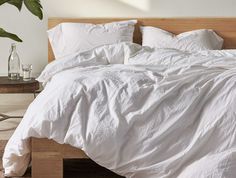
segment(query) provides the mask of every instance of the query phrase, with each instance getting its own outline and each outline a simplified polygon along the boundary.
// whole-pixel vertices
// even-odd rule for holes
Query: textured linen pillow
[[[74,52],[83,52],[94,48],[103,45],[116,43],[123,42],[133,42],[133,34],[135,26],[138,20],[127,20],[129,21],[124,21],[108,23],[104,24],[98,24],[98,25],[86,23],[64,23],[60,24],[53,28],[48,31],[48,37],[54,53],[56,59],[69,55]]]
[[[210,50],[218,50],[222,49],[223,41],[224,40],[213,31],[214,30],[208,29],[203,29],[186,32],[182,33],[178,35],[175,35],[169,32],[155,27],[147,26],[142,26],[141,29],[143,42],[142,43],[143,46],[146,46],[158,48],[169,48],[178,49],[184,51],[189,51]]]

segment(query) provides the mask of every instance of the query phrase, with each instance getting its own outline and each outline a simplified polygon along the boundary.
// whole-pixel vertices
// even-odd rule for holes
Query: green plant
[[[0,0],[0,6],[6,3],[7,3],[16,7],[20,12],[22,8],[23,3],[29,11],[34,15],[36,16],[41,20],[43,19],[42,6],[40,2],[40,0]],[[0,37],[10,38],[11,39],[20,42],[22,42],[22,40],[16,35],[12,33],[10,33],[6,31],[2,28],[0,26]]]

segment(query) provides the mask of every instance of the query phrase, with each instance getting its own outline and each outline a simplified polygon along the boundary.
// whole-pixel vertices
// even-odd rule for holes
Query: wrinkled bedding
[[[128,178],[235,178],[236,172],[236,57],[232,55],[221,55],[221,52],[201,52],[192,54],[171,49],[156,50],[129,43],[123,43],[114,45],[105,46],[83,53],[75,53],[48,65],[37,80],[44,83],[45,88],[37,97],[29,107],[22,121],[7,144],[3,158],[5,174],[9,176],[23,175],[30,161],[30,137],[47,138],[52,139],[62,144],[66,143],[83,150],[88,156],[99,164],[115,172]],[[118,64],[125,60],[125,64]]]

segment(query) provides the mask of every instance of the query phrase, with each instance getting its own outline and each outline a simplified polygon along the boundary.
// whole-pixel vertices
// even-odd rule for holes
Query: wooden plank
[[[23,79],[21,76],[20,80],[9,80],[8,77],[0,77],[0,93],[33,93],[37,90],[39,89],[39,82],[37,81],[33,78],[29,81],[23,81]]]
[[[32,155],[32,178],[63,178],[63,160],[61,154],[58,152],[33,152]]]
[[[84,159],[88,159],[88,158],[85,153],[81,150],[73,147],[69,145],[56,143],[55,141],[46,139],[33,138],[31,139],[32,153],[32,178],[62,178],[63,176],[63,159],[77,158]]]
[[[138,23],[136,26],[134,34],[134,42],[140,44],[141,44],[142,40],[142,36],[139,29],[140,26],[151,26],[158,27],[171,32],[177,34],[188,31],[198,29],[212,29],[224,39],[224,49],[236,49],[236,18],[88,18],[72,19],[56,18],[52,18],[48,20],[48,27],[49,29],[59,24],[64,22],[85,23],[91,23],[96,24],[105,23],[130,19],[137,19]],[[54,55],[49,42],[48,44],[48,61],[50,62],[54,60]]]
[[[79,149],[66,144],[60,144],[52,140],[44,139],[34,138],[33,137],[31,141],[32,147],[32,152],[59,152],[63,158],[63,159],[78,158],[88,158],[88,157],[83,151]]]

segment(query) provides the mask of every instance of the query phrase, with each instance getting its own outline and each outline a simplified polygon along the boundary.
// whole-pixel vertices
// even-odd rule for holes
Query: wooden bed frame
[[[135,30],[134,37],[134,42],[141,44],[141,34],[138,27],[141,25],[150,26],[155,26],[167,30],[176,34],[183,33],[181,32],[197,29],[201,29],[206,28],[215,30],[217,34],[224,38],[224,49],[236,49],[236,18],[194,18],[176,19],[170,18],[166,19],[152,18],[128,18],[131,19],[138,19],[138,23]],[[68,145],[61,145],[51,140],[45,139],[40,139],[32,138],[31,142],[32,148],[32,178],[63,178],[63,159],[77,158],[82,159],[89,159],[86,155],[82,150],[74,148]],[[51,28],[63,22],[71,22],[92,23],[96,24],[101,23],[105,23],[114,21],[127,20],[127,19],[116,18],[92,19],[68,19],[54,18],[48,20],[48,27]],[[49,43],[48,54],[48,61],[50,62],[54,60],[54,54]]]

